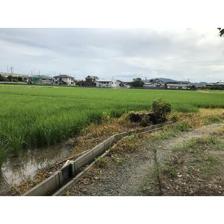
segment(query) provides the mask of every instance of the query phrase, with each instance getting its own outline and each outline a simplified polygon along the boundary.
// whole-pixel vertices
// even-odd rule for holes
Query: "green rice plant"
[[[4,85],[0,85],[0,150],[1,154],[6,154],[16,152],[23,149],[42,147],[58,143],[78,134],[84,127],[93,122],[100,123],[106,113],[112,117],[118,117],[129,111],[146,111],[151,109],[150,106],[155,99],[162,99],[170,103],[174,111],[194,112],[201,108],[224,108],[224,102],[223,100],[224,92],[211,91],[207,93],[196,91],[162,90],[126,89],[72,88],[49,86]],[[183,124],[178,127],[179,131],[190,128]]]

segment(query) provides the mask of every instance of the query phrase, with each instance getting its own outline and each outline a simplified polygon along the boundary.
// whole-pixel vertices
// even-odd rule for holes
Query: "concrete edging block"
[[[57,171],[51,176],[47,178],[47,179],[40,183],[36,186],[24,194],[24,196],[37,196],[46,195],[50,195],[56,190],[60,187],[60,171]]]

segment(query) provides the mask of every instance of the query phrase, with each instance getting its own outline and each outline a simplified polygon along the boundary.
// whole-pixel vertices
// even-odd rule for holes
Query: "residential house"
[[[185,90],[189,89],[193,89],[195,87],[189,82],[175,82],[171,83],[167,83],[166,86],[167,89],[181,89]]]
[[[112,81],[103,81],[97,80],[96,83],[96,87],[107,88],[111,88],[112,86]]]
[[[162,78],[153,78],[155,79],[151,79],[149,80],[145,79],[144,82],[143,88],[152,89],[165,88],[165,85],[167,82],[174,81],[174,80]]]
[[[219,81],[221,82],[212,83],[208,83],[206,86],[206,88],[213,89],[222,89],[220,90],[224,89],[224,82]]]
[[[113,80],[111,86],[112,88],[116,88],[123,87],[122,81],[118,80]]]
[[[53,77],[54,81],[54,84],[59,85],[70,85],[68,86],[72,85],[75,85],[75,81],[73,77],[72,76],[64,75],[57,75],[59,76],[55,76]]]
[[[131,88],[131,83],[133,82],[122,82],[121,85],[121,87],[127,88]]]
[[[161,83],[149,82],[144,82],[143,88],[148,89],[152,89],[165,88],[165,84]]]
[[[194,87],[194,85],[192,83],[184,81],[178,81],[170,79],[164,78],[154,78],[156,79],[144,80],[144,86],[142,87],[149,89],[193,89]]]
[[[199,83],[196,82],[191,84],[194,86],[196,86],[194,87],[198,89],[203,88],[201,89],[206,88],[207,83],[205,82],[197,82]]]
[[[116,88],[123,87],[123,85],[122,81],[118,80],[106,81],[96,80],[96,87],[107,88]]]

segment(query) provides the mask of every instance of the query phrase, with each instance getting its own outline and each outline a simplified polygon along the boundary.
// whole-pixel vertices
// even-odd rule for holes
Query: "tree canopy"
[[[138,88],[142,88],[144,84],[144,83],[141,78],[134,78],[131,84],[132,87]]]

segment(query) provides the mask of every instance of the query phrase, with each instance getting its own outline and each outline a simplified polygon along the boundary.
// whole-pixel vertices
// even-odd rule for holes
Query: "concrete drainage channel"
[[[77,181],[79,177],[83,174],[95,163],[95,159],[101,156],[103,156],[107,153],[109,148],[116,143],[121,139],[126,136],[138,133],[142,133],[151,132],[158,130],[165,126],[173,124],[173,122],[168,122],[164,124],[153,125],[148,127],[135,130],[121,133],[113,135],[93,148],[82,155],[75,160],[68,160],[60,170],[56,172],[48,178],[24,194],[24,196],[40,196],[61,195],[65,191],[68,186]]]

